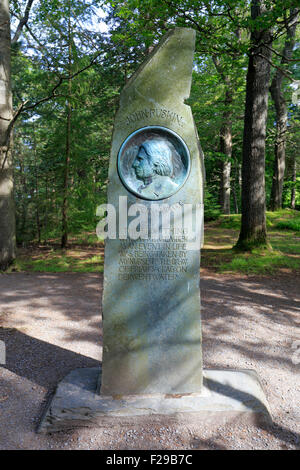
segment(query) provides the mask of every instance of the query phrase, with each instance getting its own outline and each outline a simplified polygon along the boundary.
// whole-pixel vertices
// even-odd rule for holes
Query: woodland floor
[[[274,424],[270,426],[244,425],[237,421],[221,426],[206,426],[170,421],[164,416],[159,423],[153,424],[148,416],[140,423],[129,426],[82,429],[39,436],[35,431],[47,401],[58,382],[73,368],[97,366],[101,358],[101,293],[103,277],[101,273],[21,273],[0,274],[0,340],[5,341],[7,354],[6,365],[1,368],[0,409],[0,449],[244,449],[291,449],[300,448],[300,384],[299,373],[300,361],[299,346],[300,276],[296,273],[279,274],[275,276],[248,276],[244,274],[218,274],[211,268],[203,268],[201,278],[204,368],[255,369],[260,377],[271,408]]]
[[[263,249],[255,250],[251,253],[241,253],[232,249],[238,238],[240,227],[240,215],[221,216],[218,220],[205,223],[204,238],[204,245],[201,251],[201,266],[217,273],[263,274],[267,275],[291,273],[300,274],[300,212],[287,209],[275,212],[267,212],[268,239],[273,249]],[[102,240],[98,240],[94,232],[87,232],[69,236],[68,249],[61,249],[59,245],[60,239],[51,239],[46,242],[29,244],[19,248],[17,260],[10,270],[15,272],[103,272],[104,245]],[[282,228],[280,224],[286,225]]]

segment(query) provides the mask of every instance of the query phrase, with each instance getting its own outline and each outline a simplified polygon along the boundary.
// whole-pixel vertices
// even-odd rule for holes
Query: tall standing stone
[[[169,240],[126,240],[124,233],[119,233],[121,239],[106,239],[105,255],[103,309],[103,356],[100,395],[120,395],[154,393],[189,393],[201,390],[202,377],[200,307],[200,246],[193,250],[187,250],[185,237],[173,237]],[[178,204],[203,204],[203,159],[191,110],[183,101],[189,97],[191,84],[195,37],[195,31],[185,28],[175,28],[168,33],[131,78],[121,93],[120,104],[115,120],[109,171],[108,203],[113,204],[118,216],[120,196],[128,196],[128,210],[132,204],[142,203],[148,207]],[[157,175],[158,186],[133,180],[138,177],[135,157],[130,156],[130,151],[138,154],[144,142],[153,139],[158,146],[166,139],[170,148],[177,148],[184,174],[174,179]],[[184,161],[184,151],[190,154],[190,162]],[[120,151],[123,147],[125,160],[120,162]],[[126,163],[129,169],[128,178],[122,177],[126,170]],[[121,214],[124,223],[125,212],[122,207]],[[136,175],[129,167],[135,167]],[[175,182],[178,189],[174,193]]]
[[[99,367],[72,370],[58,385],[40,423],[39,432],[52,432],[80,426],[93,426],[117,423],[118,427],[132,417],[136,420],[137,415],[175,415],[187,413],[185,420],[217,425],[233,419],[246,419],[251,423],[271,421],[268,404],[256,372],[252,370],[203,370],[204,380],[202,385],[199,273],[200,263],[200,238],[193,249],[186,242],[186,234],[159,238],[128,238],[127,229],[137,222],[134,214],[137,202],[144,205],[139,210],[162,209],[190,204],[202,206],[203,182],[202,156],[190,108],[184,102],[190,91],[195,34],[192,30],[177,28],[169,33],[132,78],[122,92],[119,111],[116,116],[109,173],[108,202],[116,208],[121,228],[116,239],[106,239],[103,308],[103,353],[102,372],[99,376]]]

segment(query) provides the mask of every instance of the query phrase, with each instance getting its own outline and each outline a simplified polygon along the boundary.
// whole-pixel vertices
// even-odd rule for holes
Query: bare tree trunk
[[[65,163],[64,174],[63,202],[62,205],[62,228],[61,247],[66,248],[68,240],[68,216],[67,212],[68,204],[69,180],[70,153],[71,151],[71,114],[72,110],[70,101],[72,90],[72,81],[71,77],[72,69],[72,49],[71,26],[71,12],[69,8],[68,35],[69,46],[68,49],[68,76],[69,74],[68,83],[68,89],[67,112],[66,141]],[[70,8],[70,2],[69,5]]]
[[[17,224],[18,233],[23,234],[21,235],[26,234],[27,217],[28,211],[28,187],[27,183],[26,172],[24,171],[24,167],[22,157],[22,155],[20,155],[19,165],[20,169],[20,179],[22,190],[23,196],[20,204],[19,204],[22,210],[20,216],[20,223],[18,223]],[[25,240],[23,239],[22,243],[24,243],[26,239],[25,235]],[[18,218],[17,217],[17,222],[18,222]]]
[[[231,105],[233,98],[233,93],[231,81],[229,76],[225,74],[224,69],[219,59],[215,54],[212,58],[216,69],[225,84],[225,88],[224,111],[222,117],[222,123],[220,131],[220,151],[225,157],[221,162],[221,170],[219,194],[219,200],[223,214],[230,214],[230,193],[231,189],[230,182],[231,165],[232,145],[232,124],[231,120],[232,114]]]
[[[297,168],[296,155],[293,155],[292,164],[292,178],[291,197],[291,209],[295,210],[296,202],[296,186]]]
[[[269,30],[259,28],[257,24],[251,35],[251,47],[247,74],[246,89],[246,98],[243,143],[242,180],[242,223],[237,248],[250,251],[253,246],[266,245],[267,241],[266,229],[265,200],[265,144],[268,103],[268,93],[270,73],[270,64],[271,50],[264,45],[271,46],[271,34]],[[252,0],[251,16],[254,21],[264,13],[265,7],[263,0]]]
[[[66,248],[68,240],[68,230],[67,211],[67,207],[68,203],[67,200],[68,198],[69,180],[70,152],[71,148],[71,141],[70,143],[71,135],[71,105],[68,100],[67,107],[67,115],[66,138],[66,148],[65,157],[64,180],[64,191],[62,209],[62,230],[61,247]],[[70,89],[71,85],[71,80],[69,80],[69,94],[71,91]]]
[[[231,160],[227,160],[222,162],[221,184],[221,197],[220,199],[222,212],[225,214],[229,215],[230,213],[230,201],[231,187],[230,183],[231,165]]]
[[[234,179],[232,189],[234,205],[235,214],[239,214],[238,197],[240,197],[240,166],[236,158],[235,157],[234,172]]]
[[[50,205],[50,200],[49,193],[48,182],[49,178],[47,173],[46,175],[45,184],[45,208],[43,224],[44,233],[45,233],[44,243],[47,243],[48,239],[48,213]]]
[[[0,270],[5,270],[14,259],[16,254],[15,249],[16,238],[15,233],[15,214],[13,188],[13,167],[12,156],[10,146],[11,122],[13,117],[10,72],[10,49],[11,45],[10,30],[10,22],[9,5],[8,0],[1,0],[0,3]]]
[[[230,159],[232,155],[232,135],[231,120],[232,112],[230,108],[230,104],[232,103],[232,94],[229,87],[226,90],[224,105],[225,105],[225,109],[223,113],[223,122],[220,133],[220,152],[226,156],[226,160],[222,160],[221,167],[220,195],[220,203],[223,214],[230,214],[230,195],[231,187],[230,183],[231,163]]]
[[[16,254],[16,232],[13,177],[13,162],[11,149],[12,139],[13,116],[11,86],[11,40],[10,23],[9,0],[0,0],[0,270],[4,270],[14,261]],[[17,41],[21,33],[22,29],[28,20],[30,9],[34,0],[28,0],[24,16],[20,21],[13,41]]]
[[[35,197],[36,219],[36,226],[37,230],[38,242],[39,244],[41,241],[41,229],[40,216],[39,185],[37,161],[37,147],[36,142],[35,127],[33,123],[33,146],[34,156],[35,178]]]
[[[285,161],[286,136],[287,128],[287,107],[282,88],[284,76],[280,69],[276,69],[276,71],[270,87],[271,95],[275,105],[276,115],[276,132],[275,151],[274,166],[271,195],[271,210],[275,211],[282,208],[282,198],[283,186],[286,162]],[[297,21],[298,9],[290,10],[293,18],[293,24],[287,27],[287,38],[282,53],[281,65],[284,65],[291,58],[293,49],[295,42],[295,36]]]
[[[238,203],[237,198],[236,189],[234,186],[232,192],[233,193],[233,197],[234,209],[235,214],[238,214]]]

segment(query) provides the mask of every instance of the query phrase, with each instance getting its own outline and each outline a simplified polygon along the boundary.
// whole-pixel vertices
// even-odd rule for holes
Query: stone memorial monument
[[[100,395],[155,393],[184,393],[201,392],[202,381],[200,306],[200,244],[193,250],[188,250],[184,232],[175,233],[173,222],[169,239],[163,239],[159,225],[155,240],[150,232],[154,221],[150,218],[147,229],[147,239],[131,240],[127,234],[119,233],[115,240],[106,239],[104,277],[103,316],[103,357]],[[203,159],[191,110],[184,102],[190,94],[194,49],[195,31],[178,27],[165,36],[158,49],[154,50],[122,91],[119,110],[116,116],[111,153],[108,192],[108,201],[119,212],[120,196],[126,196],[127,205],[122,212],[130,212],[130,206],[138,202],[144,210],[162,212],[172,206],[179,209],[174,217],[180,217],[183,204],[203,205]]]
[[[50,432],[78,425],[96,425],[106,419],[166,414],[177,416],[188,413],[206,420],[239,415],[269,418],[268,404],[255,371],[202,371],[200,308],[200,245],[203,229],[203,190],[204,180],[203,157],[190,107],[185,102],[190,93],[195,39],[195,32],[187,28],[174,28],[167,34],[131,78],[122,91],[113,134],[109,172],[108,203],[112,209],[107,208],[107,224],[114,223],[115,227],[107,238],[105,249],[103,308],[103,357],[101,370],[95,368],[74,370],[59,384],[41,422],[40,432]]]

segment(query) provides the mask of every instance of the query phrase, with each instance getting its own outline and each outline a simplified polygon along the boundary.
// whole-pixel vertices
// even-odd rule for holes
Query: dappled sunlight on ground
[[[275,279],[234,275],[217,275],[203,268],[201,282],[204,368],[256,369],[268,398],[275,424],[269,428],[256,425],[246,425],[236,422],[223,426],[204,426],[190,420],[180,422],[166,417],[154,424],[152,417],[146,417],[138,424],[134,422],[117,428],[104,426],[99,429],[82,429],[45,436],[35,434],[35,428],[39,421],[47,399],[59,380],[75,367],[96,367],[100,362],[102,345],[101,312],[102,275],[77,273],[15,273],[0,276],[0,317],[1,321],[0,338],[7,345],[7,363],[1,372],[0,412],[0,448],[31,448],[136,449],[245,448],[296,448],[299,444],[299,366],[293,363],[293,344],[299,337],[299,277],[292,275],[279,277]]]

